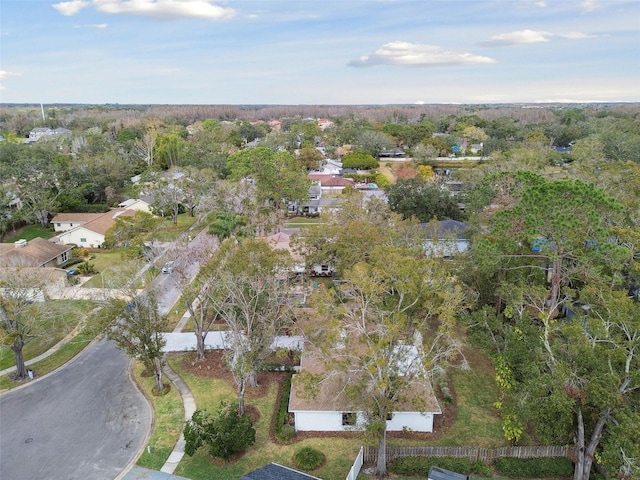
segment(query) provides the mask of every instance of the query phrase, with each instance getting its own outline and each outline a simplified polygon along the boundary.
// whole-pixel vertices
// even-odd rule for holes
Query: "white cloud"
[[[108,25],[105,23],[101,23],[103,24],[89,24],[79,25],[75,25],[74,28],[90,28],[103,29],[107,28]]]
[[[78,0],[71,0],[73,1],[62,2],[52,5],[55,9],[59,11],[62,15],[69,16],[75,15],[77,13],[82,9],[90,5],[90,2],[86,1]]]
[[[97,9],[103,13],[116,14],[128,14],[166,18],[203,18],[217,20],[225,20],[233,17],[237,12],[231,8],[224,8],[215,4],[208,0],[129,0],[125,1],[119,0],[94,0],[94,4]]]
[[[545,0],[520,0],[520,4],[525,7],[530,7],[528,6],[543,8],[547,7],[547,4]]]
[[[21,74],[22,73],[8,71],[2,70],[0,70],[0,82],[4,81],[6,78],[14,76],[20,76]],[[5,90],[5,86],[0,84],[0,90]]]
[[[598,35],[593,35],[580,32],[567,32],[569,33],[562,34],[558,34],[559,37],[572,40],[577,40],[593,38],[597,38],[600,36]]]
[[[581,32],[571,32],[556,34],[544,31],[537,31],[526,29],[527,30],[516,31],[492,36],[490,41],[480,42],[479,45],[490,47],[512,46],[539,43],[545,43],[550,41],[555,37],[573,40],[579,40],[599,37],[599,35],[594,35]]]
[[[347,66],[358,67],[369,67],[381,65],[407,66],[410,67],[423,67],[451,65],[491,64],[497,62],[493,59],[468,53],[463,53],[447,51],[437,46],[421,44],[415,44],[407,42],[395,41],[384,45],[371,54],[360,57],[360,59],[350,61]]]
[[[21,74],[22,73],[8,71],[2,70],[0,70],[0,81],[4,80],[6,78],[13,76],[20,76]]]
[[[517,31],[495,35],[488,41],[482,42],[479,45],[493,47],[519,45],[546,42],[548,42],[552,34],[548,32],[525,29],[526,30]]]
[[[594,11],[597,8],[595,0],[585,0],[582,2],[582,6],[585,11],[588,12]]]

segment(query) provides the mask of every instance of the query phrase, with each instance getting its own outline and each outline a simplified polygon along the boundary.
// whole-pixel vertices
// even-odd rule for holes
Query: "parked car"
[[[174,266],[174,262],[172,261],[165,263],[162,268],[162,273],[165,274],[169,274],[173,272]]]

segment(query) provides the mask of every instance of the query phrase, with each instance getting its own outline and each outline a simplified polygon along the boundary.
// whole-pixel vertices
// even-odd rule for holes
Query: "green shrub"
[[[478,461],[472,463],[470,473],[477,475],[491,477],[493,473],[491,467],[483,462],[478,460]]]
[[[292,373],[289,373],[283,383],[277,411],[274,422],[273,432],[275,437],[279,440],[286,443],[290,442],[294,437],[296,433],[295,428],[289,423],[290,417],[288,410],[289,399]]]
[[[524,459],[509,457],[502,457],[495,460],[495,464],[496,470],[501,474],[513,477],[532,477],[536,478],[545,477],[566,477],[573,475],[573,463],[568,459],[563,457],[543,458],[532,458]]]
[[[77,267],[78,272],[82,273],[83,274],[95,273],[95,264],[91,263],[87,261],[82,261],[84,262],[79,263]]]
[[[412,476],[428,476],[430,467],[438,467],[463,474],[467,475],[473,473],[482,474],[491,473],[491,469],[482,462],[478,461],[473,463],[467,458],[441,457],[402,457],[394,460],[389,467],[389,471],[394,474]]]
[[[354,152],[348,153],[342,157],[342,162],[343,168],[351,168],[363,170],[377,168],[379,164],[378,160],[372,156],[369,152],[362,150],[358,150]]]
[[[59,265],[59,268],[65,269],[71,266],[81,263],[83,263],[84,260],[81,258],[77,258],[73,257]]]
[[[291,426],[292,425],[285,424],[280,427],[277,437],[282,441],[286,443],[290,442],[294,437],[295,437],[296,433],[295,427]]]
[[[308,471],[313,470],[319,467],[324,461],[325,457],[322,452],[311,447],[304,447],[296,451],[293,458],[294,463],[300,468]]]
[[[255,431],[251,420],[247,415],[239,416],[237,404],[230,404],[222,402],[220,411],[215,414],[210,414],[203,410],[195,411],[191,420],[184,426],[185,448],[185,453],[191,457],[202,445],[208,445],[210,455],[227,461],[234,455],[242,451],[255,443]]]

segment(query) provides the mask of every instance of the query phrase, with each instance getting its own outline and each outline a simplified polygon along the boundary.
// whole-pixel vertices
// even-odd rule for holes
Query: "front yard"
[[[195,480],[208,479],[239,480],[244,473],[274,462],[294,468],[292,457],[297,450],[304,446],[310,446],[323,452],[327,458],[326,465],[309,473],[325,480],[344,480],[360,448],[366,440],[360,433],[338,434],[298,434],[297,441],[286,446],[274,440],[270,432],[271,421],[275,414],[279,375],[284,379],[284,374],[263,374],[259,379],[261,386],[254,391],[248,389],[246,403],[259,411],[259,419],[256,425],[256,443],[240,458],[227,464],[211,460],[205,448],[201,449],[192,457],[185,456],[175,473]],[[457,371],[452,374],[454,394],[457,401],[457,408],[447,407],[449,419],[442,418],[436,421],[436,429],[441,428],[432,434],[405,434],[393,435],[388,441],[388,445],[468,445],[492,447],[506,445],[498,418],[492,404],[498,394],[493,379],[493,370],[488,359],[478,351],[469,348],[467,355],[472,366],[473,371]],[[185,380],[192,392],[198,409],[217,410],[223,400],[232,401],[236,399],[235,388],[230,374],[222,365],[219,352],[208,352],[207,359],[201,363],[194,362],[192,353],[170,355],[169,364]],[[152,453],[144,453],[138,463],[143,466],[160,469],[166,458],[153,452],[164,451],[168,455],[170,448],[160,442],[169,443],[165,435],[155,435],[150,444]],[[156,428],[166,432],[173,432],[174,442],[179,434],[182,415],[158,414],[160,399],[156,398]],[[175,425],[169,428],[162,424],[165,420]]]

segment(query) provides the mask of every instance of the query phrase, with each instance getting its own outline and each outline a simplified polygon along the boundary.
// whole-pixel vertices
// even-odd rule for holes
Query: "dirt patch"
[[[196,352],[191,352],[184,355],[182,359],[182,367],[187,371],[197,377],[211,379],[220,379],[226,381],[235,386],[235,381],[232,374],[226,364],[223,350],[211,350],[206,352],[205,360],[196,360]],[[283,373],[279,372],[262,371],[258,373],[258,387],[245,386],[245,398],[260,398],[267,395],[271,383],[274,382],[281,384],[284,378]]]

